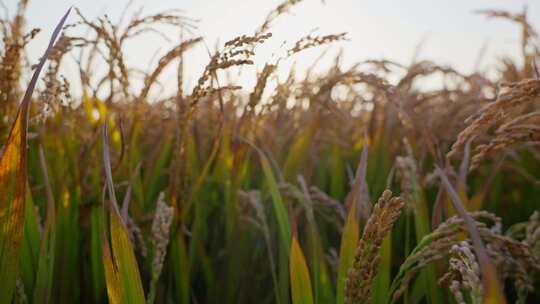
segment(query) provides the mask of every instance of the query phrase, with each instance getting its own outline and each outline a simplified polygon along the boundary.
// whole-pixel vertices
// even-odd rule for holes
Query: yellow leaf
[[[70,11],[70,8],[64,15],[55,29],[50,40],[49,44],[36,69],[27,88],[11,129],[0,160],[0,281],[2,285],[0,289],[0,303],[10,303],[15,285],[15,281],[18,276],[21,244],[23,235],[25,198],[26,190],[26,155],[28,115],[31,97],[38,80],[41,71]]]
[[[15,121],[13,125],[3,152],[0,162],[0,280],[3,286],[0,289],[0,303],[9,303],[10,301],[18,272],[19,260],[19,251],[21,246],[24,220],[25,191],[26,185],[26,149],[27,119],[26,114],[29,108],[23,104],[19,110]]]
[[[292,299],[292,304],[313,304],[312,287],[309,272],[307,266],[304,255],[295,237],[293,237],[292,241],[290,259],[290,275]]]
[[[108,294],[111,302],[120,301],[117,303],[141,304],[145,304],[145,298],[137,262],[124,220],[120,215],[116,198],[110,162],[108,125],[105,121],[103,128],[103,160],[107,189],[109,200],[107,205],[109,210],[110,218],[110,232],[112,252],[108,250],[108,242],[104,236],[103,241],[103,257],[106,263],[105,268]]]
[[[104,265],[106,284],[109,300],[113,304],[119,304],[124,302],[122,299],[122,292],[123,288],[120,284],[118,276],[118,271],[113,262],[109,245],[107,240],[102,229],[102,252]]]

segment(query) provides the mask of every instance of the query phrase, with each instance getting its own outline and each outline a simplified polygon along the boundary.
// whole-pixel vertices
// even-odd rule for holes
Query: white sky
[[[292,43],[314,29],[320,34],[348,32],[350,41],[339,43],[335,49],[342,47],[344,51],[344,63],[348,64],[367,59],[387,58],[405,64],[409,63],[418,44],[423,41],[419,58],[433,60],[438,63],[451,65],[463,72],[471,72],[482,45],[487,44],[487,52],[480,68],[492,67],[496,59],[506,55],[519,59],[519,30],[517,26],[501,20],[489,20],[473,12],[479,9],[508,9],[517,12],[528,6],[529,18],[540,29],[540,3],[526,0],[459,0],[445,1],[423,0],[326,0],[324,5],[320,0],[305,0],[293,8],[292,13],[279,18],[271,31],[274,35],[270,41],[259,49],[257,60],[259,69],[273,52],[278,52],[283,41]],[[145,7],[145,14],[155,13],[170,8],[181,8],[186,15],[200,20],[195,35],[204,35],[207,45],[213,48],[217,40],[223,42],[241,34],[250,34],[262,23],[269,11],[284,0],[156,0],[152,1],[134,0],[133,9]],[[89,19],[107,13],[114,21],[126,5],[127,0],[30,0],[28,27],[40,27],[43,31],[30,46],[30,58],[38,59],[55,24],[66,9],[71,5],[78,7]],[[172,45],[157,38],[148,37],[129,44],[125,50],[128,63],[145,69],[157,48],[166,52]],[[202,46],[191,50],[186,58],[187,86],[195,82],[208,59],[206,49]],[[325,48],[304,52],[293,59],[297,61],[297,68],[300,72],[314,61]],[[249,80],[255,71],[248,69],[240,81],[248,87],[252,84]],[[63,73],[68,77],[78,77],[68,66]],[[4,0],[13,12],[16,0]],[[174,82],[172,71],[164,78]],[[70,20],[74,22],[77,18],[73,14]],[[327,65],[331,60],[331,56],[327,56]],[[281,73],[286,74],[286,64]],[[171,32],[171,38],[179,33]]]

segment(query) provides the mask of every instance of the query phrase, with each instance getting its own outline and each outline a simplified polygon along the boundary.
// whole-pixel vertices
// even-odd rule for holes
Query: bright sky
[[[540,28],[540,3],[524,0],[460,0],[444,1],[422,0],[325,0],[305,0],[293,8],[292,13],[279,18],[272,29],[274,37],[260,49],[258,59],[259,69],[273,52],[278,52],[283,41],[291,43],[315,29],[321,34],[348,32],[350,40],[339,44],[344,50],[344,60],[346,64],[368,59],[387,58],[406,64],[410,62],[417,46],[422,41],[420,58],[433,60],[441,64],[449,64],[463,72],[471,72],[483,45],[487,45],[486,55],[480,67],[484,69],[493,65],[496,59],[505,56],[519,58],[519,30],[517,26],[501,20],[489,20],[473,12],[480,9],[508,9],[517,12],[528,6],[529,16],[536,28]],[[170,8],[181,8],[186,15],[200,20],[195,34],[204,36],[208,46],[213,47],[218,39],[223,42],[239,35],[251,33],[262,23],[269,11],[284,0],[155,0],[151,1],[135,0],[133,6],[135,10],[144,6],[146,14],[154,13]],[[93,18],[106,13],[114,20],[118,18],[128,0],[30,0],[29,15],[29,27],[41,27],[43,31],[30,46],[30,57],[35,59],[39,57],[55,24],[66,9],[71,5],[78,7],[86,17]],[[126,48],[128,62],[145,69],[157,48],[166,52],[171,45],[155,37],[136,41]],[[191,51],[187,58],[187,81],[189,86],[199,77],[201,69],[208,61],[207,51],[202,46]],[[299,72],[313,62],[325,48],[304,53],[295,58]],[[13,10],[16,0],[3,0]],[[77,76],[68,67],[65,71],[66,76]],[[251,84],[247,76],[242,81],[246,86]],[[174,79],[172,72],[167,78]],[[173,38],[179,33],[170,33]],[[73,14],[71,20],[77,20]],[[328,56],[327,64],[332,59]]]

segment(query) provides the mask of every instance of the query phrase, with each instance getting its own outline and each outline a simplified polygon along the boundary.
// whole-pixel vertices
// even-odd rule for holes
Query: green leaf
[[[55,256],[56,233],[55,229],[56,225],[55,205],[51,188],[43,151],[42,147],[40,145],[39,150],[40,164],[41,164],[47,199],[47,214],[43,232],[43,237],[41,242],[38,268],[33,298],[35,303],[39,300],[40,303],[50,303],[52,292]]]
[[[28,185],[27,190],[25,207],[24,238],[21,250],[21,276],[24,284],[25,290],[33,290],[38,266],[38,260],[40,248],[40,233],[36,216],[35,207]]]
[[[288,214],[283,202],[283,200],[279,191],[276,180],[273,173],[269,162],[267,158],[261,150],[257,149],[264,174],[267,183],[269,188],[272,199],[275,215],[278,222],[279,229],[281,241],[288,253],[290,249],[291,230],[288,218]]]
[[[348,269],[352,266],[359,237],[359,229],[358,222],[356,218],[356,204],[353,204],[350,208],[346,224],[345,224],[341,240],[339,260],[337,284],[337,293],[336,304],[344,304],[344,291]]]

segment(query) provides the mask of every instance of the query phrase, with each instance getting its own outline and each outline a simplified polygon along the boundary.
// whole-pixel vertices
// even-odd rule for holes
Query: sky
[[[253,70],[244,71],[239,81],[246,86],[252,85],[253,75],[275,54],[279,52],[284,41],[291,44],[299,38],[313,31],[321,35],[333,33],[348,32],[348,41],[342,42],[332,48],[330,54],[343,50],[343,61],[345,65],[368,59],[389,59],[409,65],[420,44],[419,58],[433,60],[437,63],[452,66],[462,72],[468,73],[474,70],[478,55],[485,45],[486,50],[479,69],[493,69],[497,59],[508,56],[519,59],[519,28],[514,24],[501,20],[489,20],[474,11],[482,9],[507,9],[517,13],[527,6],[529,18],[536,27],[540,29],[540,3],[526,0],[457,0],[450,1],[412,0],[405,1],[397,0],[305,0],[293,8],[291,12],[277,20],[272,29],[273,37],[259,50]],[[197,27],[192,34],[196,36],[203,36],[208,47],[213,48],[218,42],[222,43],[239,35],[252,33],[263,21],[269,12],[284,0],[133,0],[132,13],[143,6],[145,15],[169,9],[181,9],[185,15],[198,20]],[[78,7],[87,18],[94,18],[106,13],[115,21],[129,1],[125,0],[31,0],[28,12],[29,27],[39,27],[44,31],[29,45],[29,57],[37,61],[55,24],[66,9],[71,6]],[[152,59],[157,50],[165,52],[174,44],[157,37],[150,37],[131,42],[125,49],[128,64],[146,69],[153,64]],[[197,79],[209,58],[206,48],[202,45],[186,54],[186,86],[190,87]],[[285,75],[293,60],[299,73],[309,65],[327,48],[319,48],[299,55],[283,67],[279,74]],[[74,69],[66,67],[63,72],[68,77],[77,77]],[[321,68],[330,64],[333,56],[327,55],[320,63]],[[16,0],[3,0],[9,9],[14,12]],[[178,32],[167,32],[173,40],[179,36]],[[165,81],[175,79],[171,70]],[[70,21],[76,21],[76,16],[72,15]]]

